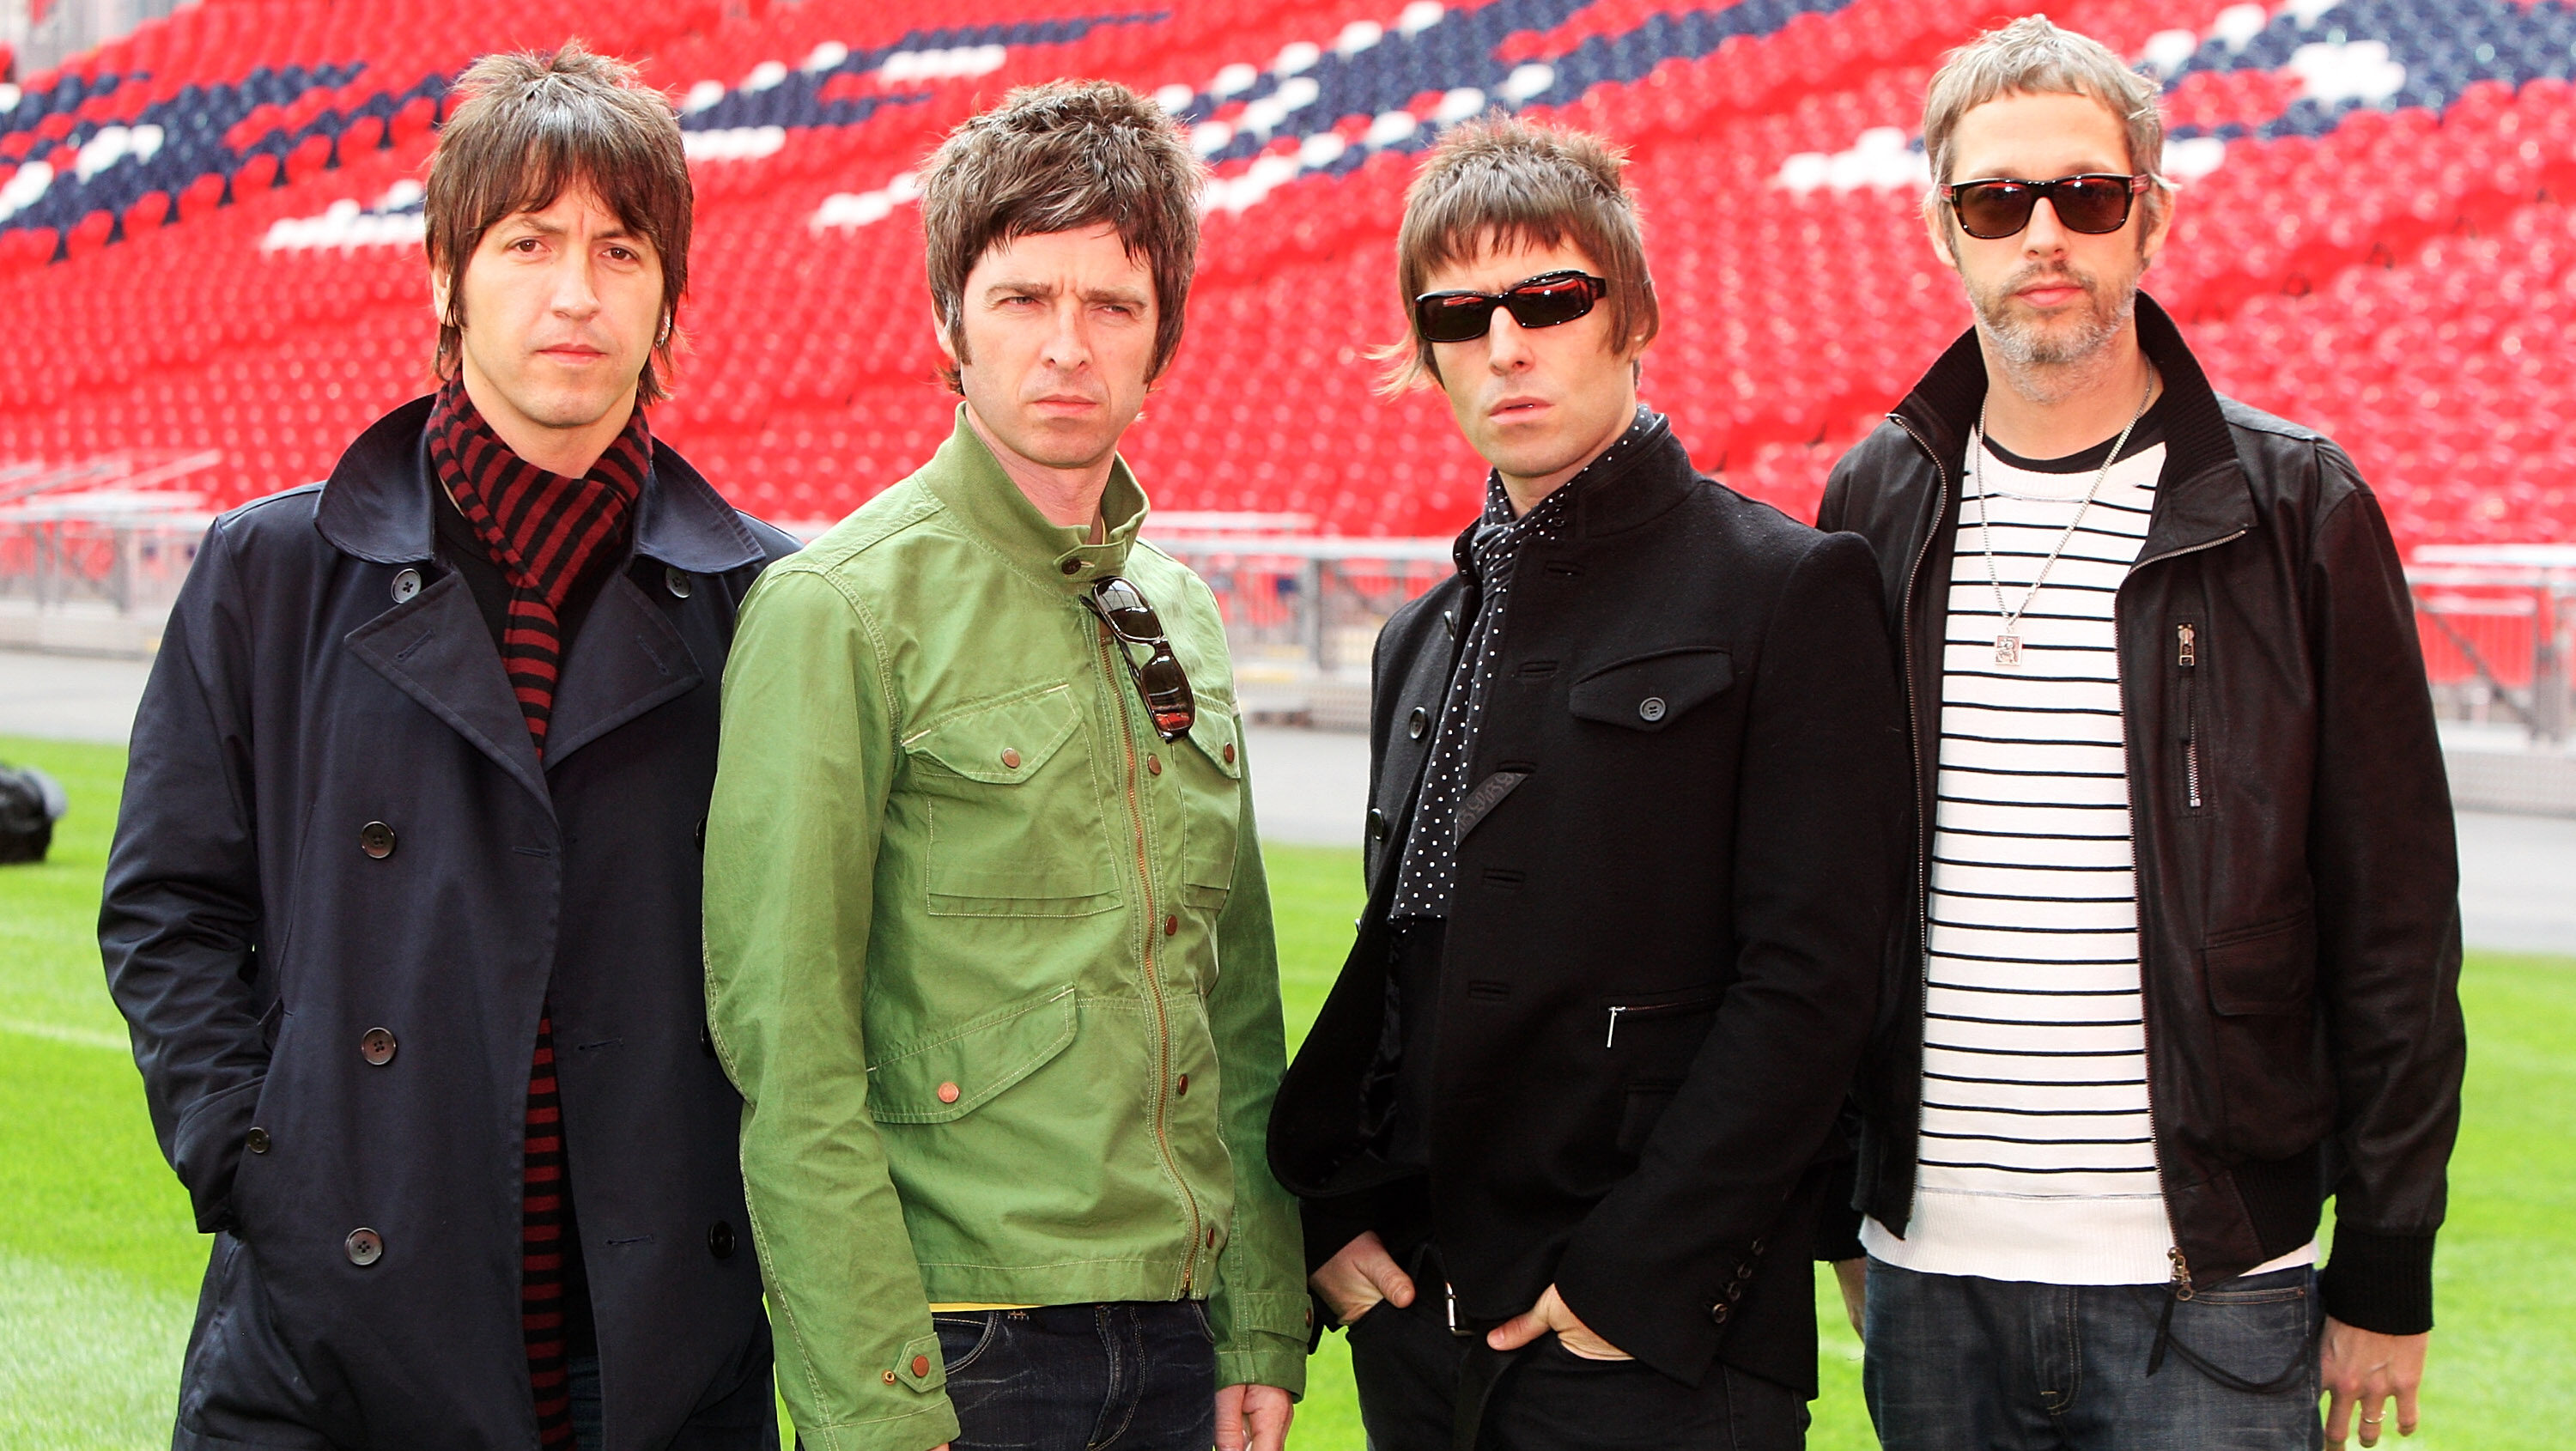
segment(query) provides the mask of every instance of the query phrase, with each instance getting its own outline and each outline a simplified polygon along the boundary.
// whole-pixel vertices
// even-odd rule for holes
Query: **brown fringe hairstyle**
[[[665,399],[678,307],[687,287],[694,196],[676,115],[666,96],[641,84],[633,65],[593,53],[575,39],[550,55],[533,52],[486,55],[469,66],[456,81],[460,102],[438,136],[425,187],[425,237],[429,263],[449,287],[432,371],[441,382],[453,381],[460,367],[464,271],[487,231],[509,216],[550,206],[568,187],[587,186],[622,223],[650,244],[663,270],[663,328],[638,382],[640,402]]]
[[[997,106],[964,122],[944,140],[922,171],[921,202],[928,279],[934,305],[959,363],[969,361],[963,323],[963,295],[967,276],[988,251],[1018,238],[1112,224],[1130,256],[1143,259],[1152,276],[1157,307],[1156,347],[1149,377],[1160,377],[1179,348],[1199,241],[1199,197],[1207,174],[1168,115],[1151,101],[1116,83],[1084,79],[1013,89]],[[953,392],[963,389],[955,365],[943,357],[939,376]]]
[[[1660,312],[1645,256],[1637,204],[1623,181],[1626,151],[1588,133],[1537,125],[1509,116],[1493,115],[1452,128],[1438,143],[1408,190],[1398,241],[1398,284],[1409,340],[1374,351],[1390,364],[1378,391],[1388,396],[1441,383],[1434,350],[1413,328],[1411,301],[1425,291],[1431,271],[1507,244],[1550,247],[1569,240],[1586,254],[1606,279],[1611,337],[1643,346],[1659,332]]]

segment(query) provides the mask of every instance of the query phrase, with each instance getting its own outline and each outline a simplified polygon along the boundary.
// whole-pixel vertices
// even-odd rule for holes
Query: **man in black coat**
[[[156,1129],[214,1250],[181,1378],[177,1448],[774,1447],[769,1341],[735,1159],[740,1103],[707,1045],[701,989],[698,844],[717,754],[718,686],[741,596],[791,540],[736,513],[645,425],[686,275],[690,190],[675,117],[628,69],[574,48],[478,62],[431,166],[426,209],[444,388],[371,426],[323,483],[252,503],[215,521],[175,609],[140,710],[100,925],[109,983],[129,1022]]]
[[[1810,1247],[1832,1173],[1834,1126],[1874,1011],[1900,869],[1905,749],[1873,558],[1858,538],[1820,535],[1697,474],[1663,418],[1637,406],[1638,359],[1657,328],[1653,292],[1619,158],[1594,139],[1500,120],[1453,131],[1413,186],[1398,247],[1414,342],[1394,382],[1437,381],[1469,441],[1494,465],[1484,516],[1458,542],[1459,574],[1391,619],[1376,653],[1368,904],[1350,960],[1278,1094],[1270,1147],[1278,1178],[1305,1199],[1312,1282],[1328,1314],[1349,1327],[1363,1418],[1377,1448],[1796,1447],[1815,1380]]]

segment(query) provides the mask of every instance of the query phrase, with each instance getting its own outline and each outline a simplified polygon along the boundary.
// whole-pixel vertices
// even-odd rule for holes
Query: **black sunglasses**
[[[1996,178],[1954,183],[1941,189],[1964,230],[1971,237],[1992,241],[2015,236],[2027,228],[2037,201],[2047,198],[2060,224],[2072,232],[2098,236],[2119,231],[2129,219],[2133,198],[2153,184],[2149,175],[2081,174],[2043,181]]]
[[[1559,270],[1527,278],[1498,293],[1457,290],[1429,292],[1414,299],[1414,318],[1420,337],[1431,343],[1467,342],[1487,335],[1495,308],[1504,307],[1522,328],[1544,328],[1571,322],[1588,314],[1607,290],[1607,280],[1576,270]]]
[[[1154,610],[1130,582],[1115,575],[1099,579],[1083,598],[1086,605],[1104,622],[1121,646],[1120,653],[1147,708],[1158,736],[1168,744],[1187,735],[1195,720],[1195,700],[1185,672],[1172,649]],[[1140,666],[1128,647],[1146,648],[1149,656]]]

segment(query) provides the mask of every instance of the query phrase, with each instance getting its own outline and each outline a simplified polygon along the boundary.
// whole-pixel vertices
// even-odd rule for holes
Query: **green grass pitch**
[[[121,1023],[104,989],[94,935],[97,894],[124,765],[116,749],[0,738],[0,761],[41,766],[63,780],[73,801],[48,864],[0,868],[0,1447],[34,1451],[166,1447],[180,1359],[207,1250],[153,1141]],[[2559,1446],[2576,1414],[2576,962],[2479,954],[2470,959],[2464,987],[2473,1045],[2465,1121],[2439,1260],[2439,1311],[2418,1448],[2502,1451]],[[1361,895],[1356,852],[1275,846],[1268,853],[1291,1040],[1303,1034],[1338,968]],[[1858,1351],[1822,1278],[1823,1384],[1810,1445],[1822,1451],[1874,1445],[1859,1398]],[[1333,1335],[1316,1361],[1290,1444],[1322,1451],[1358,1451],[1362,1444],[1342,1341]]]

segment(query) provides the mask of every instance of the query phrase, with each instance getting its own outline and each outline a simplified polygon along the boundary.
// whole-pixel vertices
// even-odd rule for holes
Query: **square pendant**
[[[1998,666],[2017,667],[2021,662],[2021,641],[2017,635],[2010,633],[2000,633],[1996,640],[1995,658]]]

